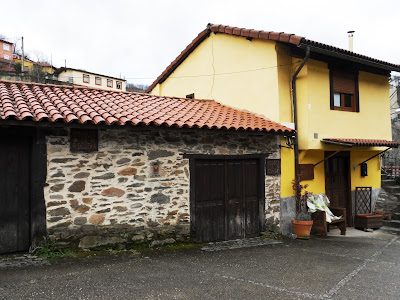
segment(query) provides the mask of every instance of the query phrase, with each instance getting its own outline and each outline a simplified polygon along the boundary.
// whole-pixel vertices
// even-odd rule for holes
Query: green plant
[[[73,252],[71,250],[67,249],[60,249],[56,247],[55,241],[50,241],[34,249],[33,254],[44,258],[55,258],[68,256],[72,256]]]
[[[298,213],[295,218],[295,220],[300,221],[311,221],[311,215],[308,213]]]
[[[377,209],[373,212],[376,214],[384,215],[382,214],[384,214],[384,210],[382,209]]]

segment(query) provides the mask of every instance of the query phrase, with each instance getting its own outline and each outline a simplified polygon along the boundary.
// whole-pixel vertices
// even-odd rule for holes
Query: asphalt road
[[[351,229],[346,237],[342,237],[336,232],[325,239],[314,237],[309,241],[293,240],[285,240],[281,243],[272,244],[267,241],[260,243],[241,243],[239,248],[218,246],[207,249],[216,251],[205,251],[200,249],[158,250],[121,255],[101,256],[92,256],[84,258],[65,258],[49,261],[29,258],[10,260],[9,256],[0,256],[0,299],[311,299],[400,299],[400,236],[378,232],[366,233]]]

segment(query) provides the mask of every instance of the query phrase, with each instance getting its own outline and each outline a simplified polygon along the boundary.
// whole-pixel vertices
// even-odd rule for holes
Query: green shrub
[[[295,220],[300,221],[311,221],[311,215],[307,213],[300,213],[296,215]]]

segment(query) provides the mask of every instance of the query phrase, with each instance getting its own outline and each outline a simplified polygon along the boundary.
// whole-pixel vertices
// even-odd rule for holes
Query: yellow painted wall
[[[325,175],[324,162],[318,164],[314,169],[314,180],[306,180],[302,181],[302,184],[307,184],[309,185],[306,190],[315,194],[325,193]],[[315,164],[324,159],[324,151],[318,150],[309,150],[307,151],[301,151],[299,155],[299,164]]]
[[[150,93],[158,95],[183,97],[194,92],[196,99],[213,99],[219,102],[236,108],[248,110],[264,116],[279,123],[280,116],[279,107],[278,68],[277,53],[275,49],[276,42],[254,39],[250,41],[244,38],[223,34],[217,34],[211,33],[209,37],[202,42],[164,82],[153,89]],[[281,78],[281,82],[288,80]]]
[[[299,120],[299,143],[300,149],[321,149],[325,146],[319,141],[324,138],[346,138],[379,139],[391,140],[390,110],[389,95],[389,87],[387,77],[364,72],[359,72],[359,98],[360,112],[352,112],[333,110],[330,109],[330,97],[329,70],[327,64],[320,61],[310,60],[305,69],[307,77],[305,81],[299,80],[297,83],[298,90]],[[318,138],[314,138],[314,133],[318,134]]]
[[[100,75],[91,74],[91,73],[82,72],[74,70],[68,70],[67,68],[67,71],[62,71],[58,76],[58,80],[60,81],[69,82],[69,77],[72,76],[73,78],[73,82],[74,84],[86,86],[94,88],[99,88],[107,90],[118,91],[126,91],[126,81],[122,79],[120,80]],[[83,82],[83,74],[85,74],[89,75],[89,83]],[[96,85],[95,82],[95,77],[99,77],[103,80],[101,80],[101,85]],[[107,79],[111,79],[113,82],[113,86],[112,88],[108,87],[107,86]],[[116,86],[116,81],[118,81],[122,83],[122,88],[117,90]]]
[[[359,167],[358,164],[368,159],[381,151],[359,151],[355,150],[350,152],[351,181],[351,190],[355,190],[355,187],[372,187],[373,189],[381,187],[381,164],[379,156],[374,158],[367,162],[368,170],[368,176],[361,177],[360,165]],[[353,170],[354,164],[356,167],[355,171]]]
[[[282,147],[281,150],[281,197],[286,197],[293,196],[294,194],[292,186],[292,181],[295,177],[294,158],[294,150]],[[286,145],[285,143],[285,139],[281,137],[281,145]]]

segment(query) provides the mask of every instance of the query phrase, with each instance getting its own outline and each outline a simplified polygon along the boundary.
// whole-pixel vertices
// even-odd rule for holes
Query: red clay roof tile
[[[145,94],[121,92],[113,92],[102,90],[64,86],[48,85],[29,83],[0,81],[0,121],[12,118],[22,121],[29,118],[36,122],[43,121],[57,122],[62,121],[69,123],[73,122],[111,125],[115,124],[122,125],[128,124],[139,125],[174,126],[192,128],[213,128],[256,131],[283,133],[294,133],[292,129],[253,114],[228,107],[211,100],[186,99],[162,97]]]
[[[399,142],[395,142],[386,140],[368,139],[356,139],[336,138],[329,138],[321,140],[326,143],[333,143],[347,144],[350,146],[364,146],[369,147],[380,146],[395,147],[397,148],[400,144]]]

